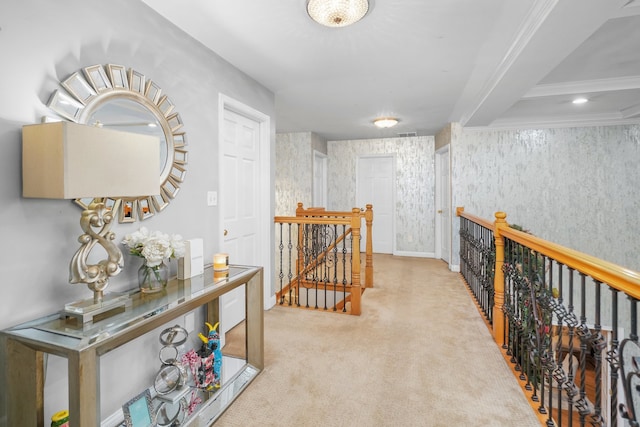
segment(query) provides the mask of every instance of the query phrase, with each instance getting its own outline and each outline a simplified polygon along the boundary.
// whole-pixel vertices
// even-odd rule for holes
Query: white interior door
[[[372,235],[373,252],[392,254],[394,249],[394,233],[395,167],[394,169],[395,159],[392,155],[364,156],[357,159],[356,205],[362,209],[367,204],[372,204],[374,217]],[[362,229],[361,252],[366,250],[366,230],[364,221],[362,221]]]
[[[313,155],[313,207],[322,207],[327,208],[327,156],[319,152],[314,150]]]
[[[260,139],[259,132],[260,124],[256,121],[230,110],[225,109],[223,119],[221,135],[221,183],[220,187],[222,220],[224,228],[222,250],[229,254],[230,263],[244,265],[259,265],[258,249],[260,248],[258,182],[260,175]],[[222,335],[245,319],[245,287],[243,286],[223,295],[220,299],[220,324],[219,331]]]
[[[450,262],[451,240],[450,179],[450,154],[448,146],[436,153],[436,244],[436,256],[449,263]]]

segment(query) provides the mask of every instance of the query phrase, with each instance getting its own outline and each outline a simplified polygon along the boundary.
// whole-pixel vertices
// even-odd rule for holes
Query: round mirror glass
[[[98,126],[121,131],[150,135],[158,138],[160,143],[159,173],[159,177],[163,175],[163,172],[167,166],[168,156],[167,141],[162,126],[148,108],[132,100],[126,99],[112,99],[104,103],[93,112],[87,119],[86,124],[94,126]]]

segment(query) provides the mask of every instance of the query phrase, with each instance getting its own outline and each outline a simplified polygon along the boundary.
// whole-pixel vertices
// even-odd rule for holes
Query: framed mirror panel
[[[160,194],[123,199],[118,214],[119,221],[123,223],[147,219],[164,210],[177,195],[186,175],[187,153],[187,143],[182,120],[173,103],[158,84],[147,78],[144,74],[121,65],[112,64],[102,65],[98,64],[87,67],[74,73],[61,83],[62,89],[57,90],[51,95],[48,106],[62,118],[78,123],[103,127],[129,132],[143,133],[156,136],[160,142],[159,174]],[[86,209],[91,200],[77,199],[76,204]]]

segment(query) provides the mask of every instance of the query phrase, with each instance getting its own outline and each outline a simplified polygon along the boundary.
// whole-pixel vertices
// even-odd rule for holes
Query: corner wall
[[[275,197],[276,201],[275,216],[295,216],[298,201],[306,207],[312,206],[313,196],[313,149],[326,153],[326,141],[317,135],[310,132],[301,132],[299,133],[280,133],[276,135]]]

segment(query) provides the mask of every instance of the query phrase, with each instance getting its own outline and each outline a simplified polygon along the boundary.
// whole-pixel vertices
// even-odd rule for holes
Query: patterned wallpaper
[[[506,211],[508,223],[520,224],[537,236],[635,270],[640,271],[640,225],[637,219],[640,208],[640,175],[638,168],[640,161],[640,125],[625,126],[593,127],[533,130],[496,131],[464,129],[459,137],[452,138],[452,206],[463,206],[468,212],[493,221],[495,211]],[[459,264],[459,239],[454,235],[452,264]],[[455,219],[454,234],[459,225]]]
[[[396,214],[395,218],[396,238],[396,251],[418,255],[433,254],[435,242],[434,217],[435,206],[434,183],[435,172],[434,163],[434,137],[422,137],[392,138],[364,140],[328,141],[328,167],[329,171],[328,186],[328,208],[334,210],[347,210],[355,206],[356,194],[356,163],[358,156],[382,154],[394,154],[396,161]],[[375,205],[374,207],[374,224],[375,222]]]
[[[295,212],[298,202],[302,202],[305,206],[312,206],[312,165],[313,161],[312,152],[312,133],[285,133],[276,135],[275,186],[275,216],[295,216]]]

